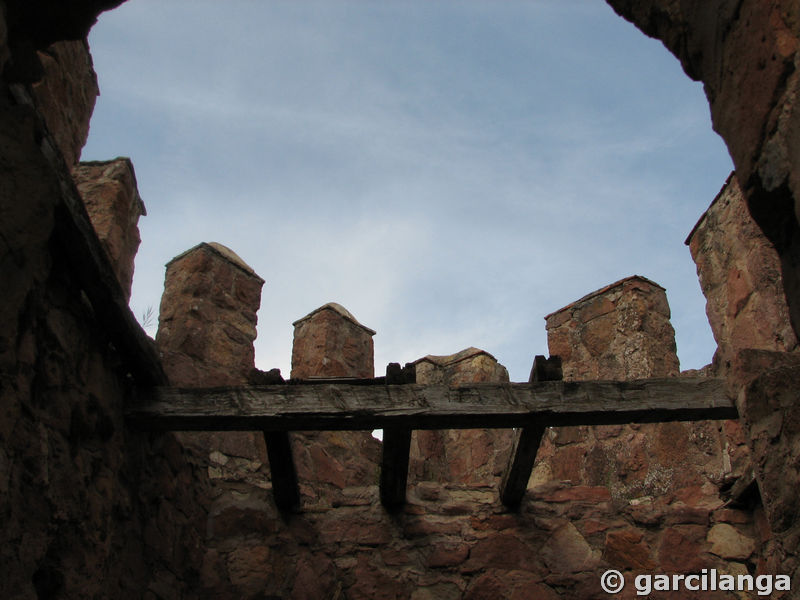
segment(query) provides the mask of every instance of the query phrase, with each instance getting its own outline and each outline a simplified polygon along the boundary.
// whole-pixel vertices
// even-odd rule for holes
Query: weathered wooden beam
[[[455,388],[439,385],[397,385],[375,386],[327,385],[298,385],[251,386],[205,389],[152,388],[126,411],[128,423],[134,427],[150,430],[230,430],[263,431],[408,429],[507,428],[535,425],[551,426],[617,424],[637,422],[684,421],[738,418],[736,408],[725,394],[724,380],[705,378],[666,378],[621,382],[599,381],[569,382],[547,382],[528,384],[477,384]]]
[[[509,462],[501,481],[500,494],[501,501],[508,507],[515,507],[520,504],[525,493],[543,435],[547,428],[545,424],[539,423],[515,430],[515,437]],[[562,379],[562,362],[560,357],[556,356],[548,358],[538,354],[534,359],[529,381],[533,383],[548,381],[557,381]]]
[[[274,499],[278,508],[285,511],[293,510],[300,505],[300,497],[296,470],[291,446],[290,433],[282,431],[265,431],[264,435],[270,468]]]
[[[395,509],[400,507],[406,502],[406,495],[410,447],[412,431],[406,428],[386,428],[383,432],[382,456],[379,487],[381,502],[387,509]],[[404,385],[416,383],[415,365],[409,363],[402,369],[398,363],[391,363],[387,366],[385,382],[389,385]]]
[[[403,505],[406,500],[406,495],[411,435],[411,429],[402,429],[391,428],[383,430],[383,448],[379,486],[381,502],[386,507],[390,509],[397,508]]]
[[[509,465],[504,473],[500,490],[500,498],[503,504],[511,508],[517,507],[524,496],[529,481],[540,443],[547,426],[541,424],[526,427],[516,431]]]

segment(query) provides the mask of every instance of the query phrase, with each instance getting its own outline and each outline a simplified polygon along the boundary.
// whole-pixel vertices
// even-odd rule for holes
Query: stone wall
[[[205,387],[243,384],[254,368],[254,352],[252,343],[256,336],[257,311],[260,305],[261,289],[264,282],[249,266],[224,245],[213,243],[202,243],[174,258],[167,264],[164,293],[162,297],[159,315],[159,326],[156,339],[163,362],[171,381],[177,384]]]
[[[268,470],[253,470],[223,446],[232,434],[206,436],[207,471],[213,482],[200,577],[203,597],[381,599],[472,598],[590,598],[598,594],[600,573],[611,567],[625,571],[631,581],[635,574],[661,569],[688,572],[705,568],[733,574],[748,573],[759,567],[760,531],[751,512],[723,506],[721,499],[696,486],[686,486],[670,494],[639,497],[630,502],[619,502],[605,484],[589,485],[579,481],[551,481],[530,487],[518,511],[509,511],[499,501],[499,475],[507,460],[511,431],[414,432],[406,506],[389,513],[380,503],[377,483],[381,444],[366,432],[292,432],[292,446],[300,484],[301,504],[296,512],[280,513],[272,497]],[[293,366],[316,365],[305,377],[350,377],[372,364],[372,357],[361,355],[360,363],[350,361],[349,371],[341,372],[342,360],[321,361],[321,356],[342,357],[345,348],[364,347],[356,341],[373,334],[343,308],[323,308],[298,322],[312,329],[297,327]],[[428,356],[415,362],[418,382],[454,385],[484,381],[508,381],[507,371],[487,352],[471,348],[447,357]],[[324,344],[306,344],[309,339],[338,341]],[[719,593],[717,598],[734,598],[731,594]],[[325,364],[336,373],[324,372]]]
[[[800,143],[800,106],[797,101],[800,87],[800,7],[795,0],[756,0],[708,2],[704,0],[607,0],[614,9],[648,35],[658,38],[680,61],[687,75],[702,82],[710,106],[713,127],[724,139],[731,155],[746,202],[754,219],[777,249],[793,327],[796,334],[800,332]]]
[[[65,235],[71,215],[65,195],[76,194],[67,168],[77,160],[86,134],[94,96],[83,92],[82,83],[95,81],[84,42],[57,45],[43,53],[46,67],[35,90],[11,77],[25,69],[18,50],[7,47],[5,11],[0,9],[0,62],[7,63],[16,54],[14,69],[5,69],[0,84],[0,277],[4,289],[0,297],[0,535],[0,597],[34,599],[67,598],[180,598],[192,588],[192,566],[198,563],[196,530],[205,493],[192,458],[175,445],[173,437],[138,434],[127,429],[123,420],[124,404],[131,401],[131,359],[122,344],[112,344],[110,336],[122,324],[102,322],[109,313],[84,284],[87,265],[79,261],[86,248],[76,248]]]
[[[591,597],[597,594],[597,576],[609,565],[635,573],[657,567],[682,572],[704,568],[797,573],[797,424],[796,355],[740,352],[733,359],[730,394],[737,398],[773,537],[769,564],[760,564],[753,543],[767,539],[765,519],[748,512],[706,505],[707,495],[675,494],[620,504],[605,487],[550,482],[530,489],[518,513],[507,513],[489,488],[437,481],[411,483],[407,508],[390,516],[377,504],[375,473],[318,497],[296,516],[278,516],[265,486],[240,481],[232,503],[217,502],[206,517],[204,504],[215,499],[203,475],[212,473],[208,455],[196,457],[171,436],[140,435],[126,429],[121,416],[128,392],[128,355],[109,346],[109,332],[95,318],[104,308],[87,300],[80,273],[56,232],[64,190],[71,185],[49,158],[51,142],[64,166],[77,160],[92,91],[73,104],[39,84],[35,104],[26,103],[12,84],[26,90],[50,68],[63,69],[63,82],[87,81],[85,66],[67,67],[72,49],[48,48],[54,41],[83,38],[98,12],[119,0],[43,1],[9,0],[0,3],[0,66],[3,70],[0,121],[0,279],[5,283],[0,305],[0,509],[5,526],[0,534],[0,594],[23,598],[88,597],[152,598],[219,597],[218,590],[240,597],[388,598]],[[651,0],[610,0],[612,5],[646,32],[659,37],[678,57],[689,75],[704,81],[715,125],[731,151],[751,214],[777,249],[795,332],[800,322],[800,145],[800,118],[797,107],[800,10],[793,0],[726,2]],[[57,99],[48,115],[46,95]]]
[[[696,265],[700,284],[707,301],[706,311],[718,348],[714,358],[714,373],[720,375],[727,375],[738,352],[745,349],[754,349],[785,352],[797,349],[797,338],[789,322],[789,313],[785,298],[777,252],[758,227],[748,212],[736,175],[732,173],[721,190],[688,237],[687,242]]]
[[[327,303],[293,323],[294,332],[291,379],[304,379],[312,377],[341,377],[370,378],[374,377],[374,347],[372,338],[376,332],[358,322],[348,310],[336,303]]]
[[[73,178],[85,205],[93,226],[110,260],[127,299],[130,299],[131,289],[134,271],[134,260],[141,240],[138,228],[138,221],[140,216],[146,215],[146,210],[138,191],[134,169],[130,160],[126,158],[118,158],[110,161],[94,162],[81,162],[72,171]]]
[[[433,480],[496,487],[508,462],[513,436],[511,430],[430,430],[413,432],[409,468],[409,480],[414,481]],[[509,381],[508,372],[492,355],[482,350],[472,347],[448,356],[427,356],[415,361],[416,382],[422,384],[441,384],[455,386],[473,383],[488,382],[502,383]]]
[[[736,403],[740,414],[743,429],[748,436],[755,475],[769,526],[764,536],[766,564],[766,572],[789,574],[792,578],[792,590],[800,589],[800,558],[797,553],[800,546],[800,525],[797,486],[800,481],[800,406],[797,385],[797,375],[800,370],[800,353],[784,353],[761,350],[744,350],[737,354],[733,369],[734,377],[729,380],[730,389],[737,391]]]
[[[553,481],[604,488],[623,513],[644,508],[651,516],[662,511],[682,521],[681,527],[672,528],[661,522],[657,544],[664,548],[656,558],[642,558],[639,569],[649,560],[652,569],[680,571],[674,563],[683,551],[693,555],[711,543],[712,553],[732,561],[726,568],[743,572],[748,568],[770,573],[760,543],[769,536],[761,509],[736,512],[736,522],[722,523],[712,515],[727,514],[722,492],[749,467],[749,454],[738,422],[717,422],[642,424],[588,427],[551,428],[543,439],[530,484],[535,486]],[[644,277],[635,276],[611,284],[546,317],[550,353],[561,355],[564,380],[597,379],[625,379],[677,376],[678,364],[665,289]],[[621,553],[629,558],[643,534],[631,528],[607,535],[605,556],[617,556],[617,544],[627,547]],[[721,551],[722,543],[747,540],[744,546]],[[703,515],[698,520],[687,515]]]
[[[532,479],[536,482],[567,480],[581,484],[607,486],[616,500],[630,502],[642,497],[666,498],[688,493],[713,506],[720,504],[720,487],[741,474],[746,465],[746,449],[737,422],[710,422],[688,423],[675,422],[594,427],[567,427],[551,429],[544,437]],[[564,380],[600,379],[625,380],[678,375],[679,366],[666,292],[661,286],[641,276],[632,276],[604,287],[547,316],[546,320],[550,353],[561,357]]]
[[[564,380],[599,379],[623,380],[640,378],[673,376],[679,373],[679,364],[666,294],[661,286],[643,277],[633,276],[604,287],[545,317],[550,355],[561,356]]]
[[[89,122],[99,91],[97,80],[87,42],[83,40],[58,42],[39,52],[38,56],[43,68],[43,76],[33,86],[34,95],[41,113],[68,167],[76,164],[88,137]]]

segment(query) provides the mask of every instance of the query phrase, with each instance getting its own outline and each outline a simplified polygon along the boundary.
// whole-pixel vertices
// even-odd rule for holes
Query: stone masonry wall
[[[58,42],[39,52],[38,56],[43,68],[43,76],[32,86],[39,109],[69,169],[77,163],[88,136],[89,122],[99,91],[97,80],[87,42],[83,40]]]
[[[351,313],[337,303],[327,303],[292,324],[295,328],[292,353],[292,367],[291,378],[296,379],[305,379],[311,377],[343,377],[370,378],[374,377],[374,348],[372,338],[376,332],[360,324]]]
[[[798,347],[797,338],[791,326],[780,271],[780,261],[776,251],[753,220],[748,211],[736,175],[732,173],[719,193],[693,230],[687,240],[707,304],[706,311],[718,348],[714,361],[714,372],[723,375],[728,372],[738,352],[745,349],[792,351]]]
[[[674,511],[724,511],[723,489],[749,466],[749,455],[739,422],[718,422],[639,424],[612,426],[552,428],[543,439],[532,478],[532,484],[565,480],[578,484],[606,487],[618,505],[633,507],[656,504]],[[645,278],[634,276],[607,286],[546,317],[550,352],[561,356],[565,380],[591,379],[625,379],[673,376],[677,375],[678,365],[668,303],[663,288]],[[744,561],[766,573],[770,568],[761,558],[761,544],[767,535],[762,511],[758,508],[757,513],[741,512],[737,522],[721,528],[713,520],[701,519],[681,533],[686,544],[714,543],[722,530],[728,535],[748,537],[750,552]],[[672,539],[674,532],[664,531],[664,540]],[[659,560],[659,569],[669,568],[669,564]],[[737,560],[733,552],[726,552],[726,558]]]
[[[389,513],[380,505],[377,481],[381,445],[366,432],[291,433],[302,498],[298,511],[282,514],[274,505],[267,473],[261,482],[232,457],[210,445],[207,464],[213,483],[200,576],[202,597],[364,599],[592,598],[599,594],[599,574],[611,567],[624,570],[628,576],[655,570],[686,572],[715,568],[722,573],[745,573],[757,567],[758,531],[749,512],[708,502],[700,490],[688,488],[671,495],[638,498],[636,502],[618,502],[607,487],[557,480],[530,487],[518,511],[509,512],[499,501],[499,479],[491,468],[477,481],[469,470],[487,468],[481,463],[455,460],[418,479],[412,466],[405,507]],[[470,348],[451,357],[427,357],[416,363],[422,378],[453,384],[507,378],[504,368],[485,352]],[[486,432],[477,431],[442,439],[449,456],[476,456],[487,447]],[[338,349],[319,345],[332,357],[344,348],[353,319],[345,310],[327,310],[334,318],[315,321],[322,329],[341,328],[330,338],[342,341]],[[435,460],[435,455],[412,454],[412,460]],[[718,593],[711,598],[734,598],[732,594]],[[492,459],[504,453],[493,447]],[[323,364],[313,356],[308,362]]]
[[[507,465],[513,438],[512,432],[508,430],[421,430],[413,432],[409,468],[409,478],[413,481],[433,480],[474,484],[496,485]],[[468,348],[455,354],[447,356],[427,356],[415,362],[416,382],[422,384],[443,384],[453,386],[472,383],[489,382],[501,383],[509,381],[508,371],[490,354],[476,348]]]
[[[594,427],[568,427],[551,429],[543,441],[539,461],[533,473],[533,481],[565,480],[609,487],[613,498],[628,502],[640,497],[661,497],[691,488],[711,504],[719,504],[719,486],[735,475],[732,465],[740,466],[746,451],[738,424],[734,422],[676,423]],[[623,380],[640,378],[677,376],[679,367],[673,329],[669,321],[670,311],[665,291],[661,286],[640,276],[633,276],[607,286],[546,317],[550,354],[561,356],[564,380],[599,379]]]
[[[4,283],[0,303],[0,486],[0,597],[17,599],[94,598],[181,598],[192,585],[191,564],[197,564],[194,519],[203,512],[197,498],[205,495],[191,459],[172,443],[171,436],[140,435],[125,428],[122,409],[132,396],[125,355],[109,345],[108,331],[97,319],[98,310],[79,283],[81,274],[59,232],[64,213],[62,193],[72,185],[67,167],[76,161],[86,135],[94,95],[71,87],[94,81],[83,42],[59,45],[46,53],[62,70],[46,68],[31,105],[16,99],[32,92],[27,83],[12,91],[5,70],[0,82],[0,279]],[[4,63],[12,53],[7,45],[4,3],[0,3],[0,60]],[[55,169],[47,153],[52,146],[65,154],[54,158],[63,168]],[[71,57],[78,57],[79,67],[69,66]],[[45,103],[46,93],[57,100]],[[17,76],[23,65],[16,62]]]
[[[205,547],[192,523],[204,485],[188,455],[168,436],[142,436],[126,430],[121,420],[124,390],[118,369],[126,360],[110,349],[52,235],[61,182],[43,156],[40,112],[16,101],[7,86],[40,78],[27,55],[53,42],[85,35],[96,13],[119,0],[53,3],[0,1],[0,65],[3,69],[0,124],[0,203],[0,277],[5,285],[0,301],[0,492],[0,511],[3,516],[0,593],[9,597],[200,597],[190,590],[200,570],[207,591],[209,574],[217,573],[213,556],[198,560],[198,548]],[[233,543],[230,582],[256,581],[244,596],[445,598],[450,597],[596,597],[598,572],[609,565],[634,572],[658,567],[683,572],[711,566],[733,572],[757,567],[751,544],[757,536],[743,511],[705,506],[692,496],[655,497],[620,506],[603,487],[553,483],[531,487],[519,513],[507,514],[485,490],[427,481],[410,486],[409,504],[401,515],[386,515],[376,503],[374,483],[348,487],[290,519],[277,519],[268,499],[244,484],[236,502],[213,520],[249,533],[247,550]],[[748,204],[778,250],[789,307],[797,330],[800,301],[797,206],[800,201],[798,74],[800,20],[794,0],[729,2],[650,0],[610,0],[615,8],[650,34],[658,36],[678,56],[688,74],[704,81],[716,129],[724,136],[741,176]],[[796,452],[798,367],[790,354],[762,352],[736,355],[730,384],[738,402],[779,556],[773,572],[797,572]],[[62,148],[66,165],[76,161]],[[60,139],[78,139],[66,132]]]
[[[673,330],[670,320],[670,310],[663,288],[644,277],[632,276],[591,293],[566,307],[545,317],[550,355],[561,356],[564,380],[599,379],[623,380],[652,377],[664,377],[678,375],[679,367]]]
[[[293,323],[294,329],[291,379],[307,379],[318,377],[372,378],[374,374],[374,352],[373,337],[376,332],[360,323],[347,309],[337,303],[327,303]],[[303,501],[314,504],[327,502],[330,497],[339,495],[344,488],[361,485],[366,481],[374,484],[380,459],[380,443],[367,431],[345,432],[298,432],[291,435],[293,449]]]
[[[258,275],[227,247],[213,243],[202,243],[171,260],[167,265],[164,293],[161,302],[156,340],[171,381],[199,387],[240,384],[246,381],[254,366],[254,352],[252,343],[256,336],[256,312],[260,304],[261,288],[264,282]]]
[[[135,174],[131,161],[125,157],[108,161],[96,162],[81,162],[72,171],[73,178],[86,207],[88,214],[104,248],[110,259],[127,299],[130,298],[134,269],[134,260],[141,240],[138,228],[138,221],[140,216],[146,215],[146,210],[138,191]]]

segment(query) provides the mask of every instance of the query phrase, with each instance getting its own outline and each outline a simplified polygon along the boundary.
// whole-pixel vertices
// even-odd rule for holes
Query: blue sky
[[[83,160],[131,156],[148,213],[139,223],[142,234],[131,305],[137,316],[159,304],[166,261],[203,240],[229,245],[265,279],[256,345],[256,365],[289,373],[293,321],[328,301],[339,302],[375,331],[376,371],[380,376],[386,364],[478,346],[494,354],[516,381],[526,381],[534,354],[548,354],[543,316],[604,285],[636,273],[667,287],[682,368],[698,368],[711,361],[714,347],[694,266],[683,239],[719,190],[732,167],[725,145],[711,129],[708,105],[699,84],[688,80],[674,56],[619,17],[601,0],[343,2],[132,0],[102,16],[89,37],[101,90]]]

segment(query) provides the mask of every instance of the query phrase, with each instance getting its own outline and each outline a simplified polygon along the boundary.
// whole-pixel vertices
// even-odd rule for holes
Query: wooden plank
[[[397,509],[405,504],[408,474],[409,458],[412,430],[405,428],[385,428],[383,432],[381,469],[379,486],[381,502],[388,509]],[[402,369],[398,363],[390,363],[387,367],[385,380],[387,384],[396,385],[404,385],[416,383],[415,365],[409,363]]]
[[[294,386],[289,385],[251,386],[205,389],[152,388],[126,411],[129,425],[148,430],[234,430],[257,431],[330,430],[500,428],[522,427],[536,424],[550,426],[616,424],[636,422],[684,421],[739,418],[735,406],[725,395],[724,380],[705,378],[667,378],[620,382],[598,381],[572,382],[547,382],[528,384],[477,384],[454,388],[438,385],[402,385],[368,386],[332,385]]]
[[[501,482],[500,493],[501,501],[509,508],[517,507],[521,502],[526,490],[542,438],[547,427],[544,423],[539,423],[516,430],[509,463],[505,471]],[[557,381],[562,379],[562,362],[560,357],[554,356],[548,359],[541,355],[537,355],[534,359],[529,381],[533,383],[548,381]]]
[[[289,433],[281,431],[265,431],[264,435],[270,468],[274,499],[279,510],[290,511],[299,507],[300,501],[298,482]]]

